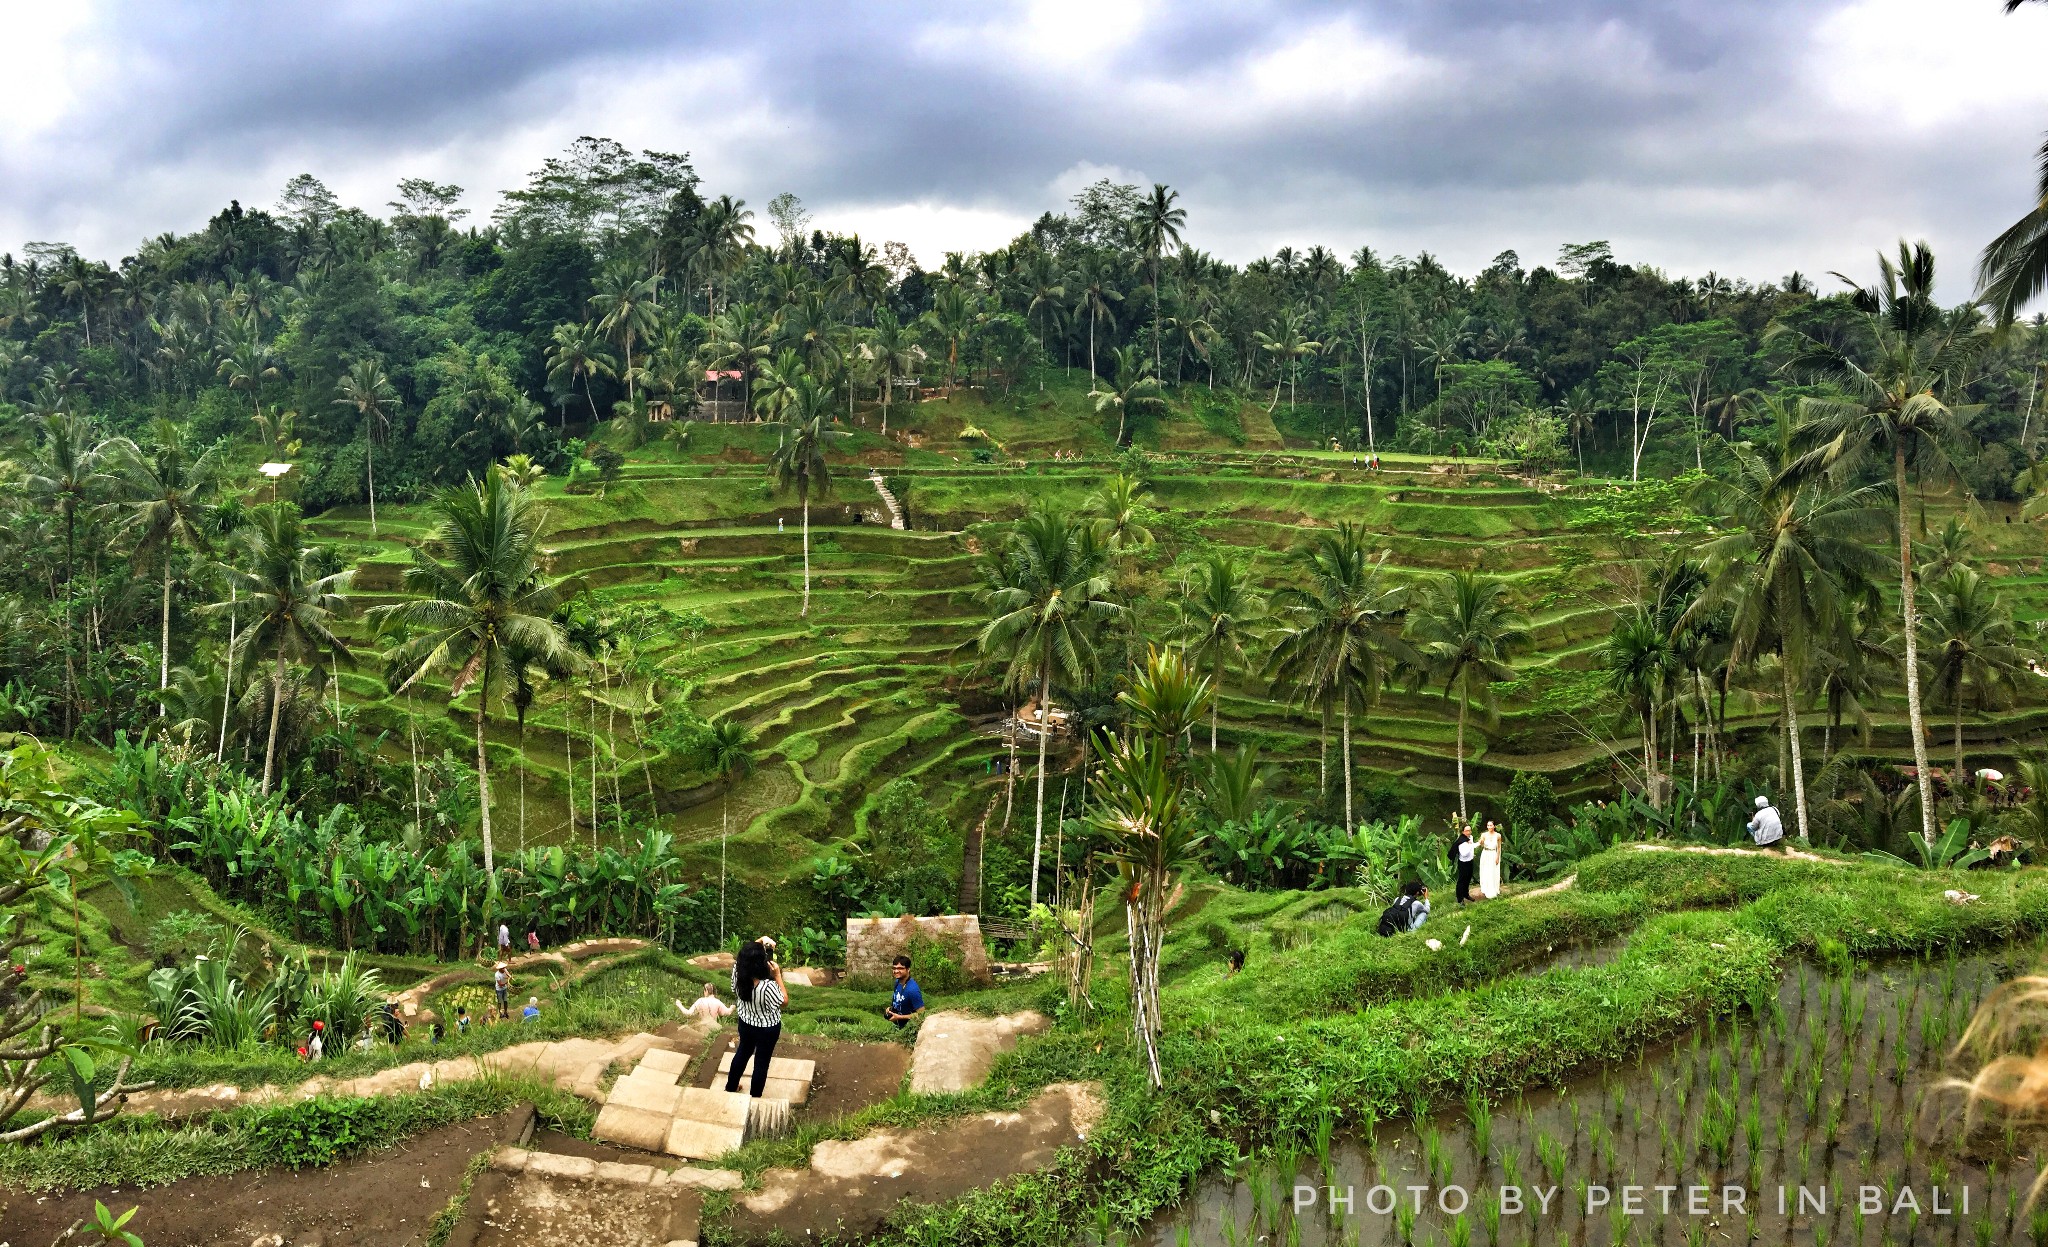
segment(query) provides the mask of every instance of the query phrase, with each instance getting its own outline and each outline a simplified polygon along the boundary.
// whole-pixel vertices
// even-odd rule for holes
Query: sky
[[[229,200],[269,207],[292,174],[313,172],[346,202],[380,211],[407,175],[462,184],[474,220],[580,134],[690,155],[708,193],[739,195],[760,214],[779,191],[799,195],[817,227],[907,243],[922,262],[999,246],[1096,177],[1180,190],[1190,244],[1237,263],[1289,246],[1434,255],[1468,274],[1510,248],[1532,267],[1569,242],[1608,239],[1620,260],[1765,282],[1790,272],[1872,274],[1876,249],[1924,237],[1942,260],[1944,296],[1965,299],[1977,250],[2029,207],[2048,106],[2048,3],[2004,16],[2000,0],[1201,0],[1172,4],[1106,0],[701,4],[676,1],[332,0],[319,4],[0,0],[0,45],[14,49],[0,130],[0,251],[56,240],[112,262],[154,233],[196,229]]]

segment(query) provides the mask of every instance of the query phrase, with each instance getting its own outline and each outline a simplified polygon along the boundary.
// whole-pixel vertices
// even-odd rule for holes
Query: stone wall
[[[890,980],[892,959],[904,952],[920,930],[927,938],[956,946],[964,970],[975,982],[986,984],[992,979],[977,915],[948,915],[944,916],[859,919],[846,920],[846,967],[848,980],[855,983]]]

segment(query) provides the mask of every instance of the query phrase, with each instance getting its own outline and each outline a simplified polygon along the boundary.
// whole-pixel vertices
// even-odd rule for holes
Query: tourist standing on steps
[[[1501,890],[1501,870],[1504,839],[1500,826],[1489,820],[1479,841],[1479,866],[1478,875],[1480,891],[1483,898],[1490,900],[1498,897]]]
[[[895,986],[890,1004],[885,1010],[885,1016],[900,1029],[924,1009],[925,1005],[920,986],[910,974],[911,962],[907,956],[899,955],[894,959],[892,970]]]
[[[1471,901],[1471,888],[1476,872],[1476,860],[1477,848],[1468,823],[1460,823],[1457,828],[1457,836],[1452,845],[1451,858],[1456,870],[1455,900],[1461,905]]]
[[[769,956],[774,942],[764,937],[741,947],[731,976],[737,1002],[738,1042],[724,1090],[735,1094],[750,1060],[754,1062],[749,1094],[756,1099],[763,1096],[771,1059],[780,1034],[782,1009],[787,1000],[782,968]]]

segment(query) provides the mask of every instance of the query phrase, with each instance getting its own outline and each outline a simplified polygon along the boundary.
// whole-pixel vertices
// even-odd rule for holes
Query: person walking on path
[[[907,956],[899,955],[894,959],[892,970],[895,986],[891,1001],[884,1015],[900,1029],[924,1009],[925,1003],[920,986],[910,974],[911,962]]]
[[[511,946],[511,937],[508,925],[502,920],[497,929],[497,947],[500,957],[509,957]]]
[[[1479,841],[1479,864],[1478,875],[1480,891],[1483,898],[1491,900],[1499,896],[1501,888],[1501,869],[1504,838],[1498,824],[1489,821]]]
[[[537,927],[530,927],[526,937],[527,945],[531,953],[538,953],[542,947],[537,931]]]
[[[1781,816],[1766,795],[1758,795],[1755,800],[1756,813],[1746,825],[1755,844],[1760,848],[1767,849],[1783,840],[1784,832]]]
[[[1470,901],[1471,886],[1475,877],[1477,848],[1469,824],[1461,823],[1457,828],[1457,835],[1449,852],[1456,871],[1455,899],[1460,906]]]
[[[506,961],[499,961],[496,966],[494,977],[494,989],[499,1017],[509,1016],[507,996],[510,984],[510,976]]]
[[[773,943],[765,938],[744,945],[737,956],[731,977],[737,1002],[738,1044],[724,1089],[735,1094],[750,1060],[754,1061],[749,1094],[755,1099],[763,1096],[773,1052],[779,1039],[782,1009],[788,998],[781,968],[770,956]]]

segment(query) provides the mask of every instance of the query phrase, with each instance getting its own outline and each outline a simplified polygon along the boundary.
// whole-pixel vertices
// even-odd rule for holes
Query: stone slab
[[[1051,1027],[1050,1019],[1032,1010],[1004,1016],[984,1017],[958,1012],[941,1012],[928,1015],[920,1026],[910,1068],[909,1087],[913,1094],[957,1093],[980,1085],[999,1056],[1016,1048],[1021,1035],[1042,1033]]]
[[[721,1125],[680,1117],[674,1119],[663,1149],[670,1154],[690,1159],[711,1159],[738,1148],[744,1143],[745,1133],[743,1127]]]
[[[631,1078],[623,1078],[614,1083],[606,1106],[615,1106],[667,1116],[676,1111],[680,1090],[672,1085]]]
[[[766,1080],[764,1088],[764,1099],[782,1100],[794,1105],[802,1105],[807,1103],[810,1083],[791,1079],[779,1079],[772,1076]]]
[[[684,1166],[668,1172],[665,1179],[665,1184],[673,1187],[712,1191],[737,1191],[743,1184],[743,1176],[737,1171],[731,1170]]]
[[[678,1101],[672,1110],[677,1120],[690,1120],[744,1132],[748,1119],[749,1097],[743,1093],[727,1093],[722,1090],[690,1087],[681,1089]]]
[[[593,1179],[597,1172],[597,1162],[589,1158],[534,1151],[528,1156],[524,1172],[530,1176],[571,1179]]]
[[[492,1154],[491,1167],[502,1172],[514,1173],[523,1172],[530,1154],[526,1149],[514,1146],[501,1146]]]
[[[667,1140],[671,1119],[668,1115],[614,1105],[606,1105],[599,1112],[592,1129],[592,1136],[597,1139],[652,1152],[661,1152]]]
[[[597,1180],[626,1185],[650,1185],[657,1172],[652,1166],[606,1161],[598,1161],[596,1175]]]
[[[673,1087],[677,1085],[679,1073],[673,1070],[650,1069],[644,1063],[623,1077],[620,1081],[631,1081],[645,1085]]]
[[[807,1059],[784,1058],[776,1057],[769,1061],[769,1078],[796,1081],[808,1084],[815,1078],[815,1061]],[[721,1055],[718,1071],[722,1075],[730,1073],[735,1055],[731,1050]],[[751,1077],[751,1064],[747,1076]]]
[[[651,1049],[644,1056],[635,1072],[652,1071],[680,1074],[686,1069],[689,1060],[685,1053],[668,1049]]]

